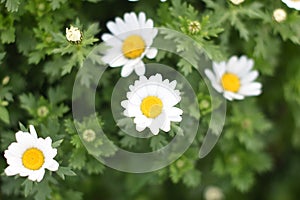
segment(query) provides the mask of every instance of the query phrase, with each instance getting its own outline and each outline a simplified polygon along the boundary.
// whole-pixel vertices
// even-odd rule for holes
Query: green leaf
[[[6,7],[8,11],[12,12],[16,12],[18,11],[19,3],[20,5],[20,0],[6,0],[6,2],[5,7]],[[1,3],[4,3],[5,0],[1,0]]]
[[[200,171],[195,170],[191,170],[187,172],[183,177],[183,183],[190,187],[195,187],[199,185],[200,183],[201,178],[201,174]]]
[[[75,149],[72,154],[70,160],[70,165],[72,168],[81,170],[85,165],[86,163],[86,153],[84,149],[80,148],[81,149]]]
[[[65,176],[76,176],[76,173],[73,171],[68,167],[59,167],[59,168],[56,173],[64,180],[65,180]]]
[[[57,141],[53,143],[52,142],[52,147],[55,148],[59,147],[63,141],[63,139]]]
[[[66,191],[63,195],[63,199],[70,200],[82,200],[83,198],[83,194],[81,192],[70,190]]]
[[[35,200],[46,200],[46,199],[51,197],[51,187],[50,189],[49,185],[47,181],[43,181],[39,183],[38,183],[35,188],[36,192],[37,191],[34,197]]]
[[[154,150],[158,150],[162,148],[166,145],[168,144],[168,142],[162,134],[158,134],[160,135],[153,136],[150,141],[150,148],[151,146],[152,150],[156,151]]]
[[[7,43],[7,44],[12,43],[15,41],[15,28],[13,27],[8,27],[7,29],[3,30],[1,30],[1,39],[4,44]]]
[[[2,106],[0,106],[0,119],[7,124],[9,124],[10,123],[9,114],[6,108]]]
[[[6,54],[5,52],[1,53],[0,54],[0,64],[2,64],[2,61]]]
[[[20,122],[19,121],[19,126],[21,131],[26,132],[28,132],[28,129]]]
[[[48,94],[49,100],[51,104],[56,104],[66,99],[67,97],[67,96],[63,88],[64,87],[58,87],[54,88],[50,88],[48,92]]]
[[[33,187],[33,182],[28,179],[26,179],[23,183],[22,185],[24,185],[24,193],[25,197],[27,197],[31,194]]]
[[[66,3],[66,0],[51,0],[50,3],[53,11],[54,10],[55,10],[61,7],[62,4]]]
[[[121,142],[122,147],[126,147],[130,148],[134,147],[137,143],[137,139],[134,137],[126,135],[123,135],[125,136],[121,139],[120,144]]]
[[[232,181],[233,185],[237,187],[240,191],[244,192],[250,189],[250,188],[254,183],[254,178],[253,173],[245,171],[244,173],[239,175],[240,176],[234,176]]]

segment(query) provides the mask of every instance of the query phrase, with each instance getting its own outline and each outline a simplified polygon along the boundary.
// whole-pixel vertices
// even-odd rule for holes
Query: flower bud
[[[91,129],[88,129],[84,131],[83,134],[83,139],[88,142],[90,142],[94,141],[96,137],[96,133]]]
[[[244,0],[230,0],[233,4],[238,5],[244,2]]]
[[[196,21],[190,21],[188,25],[188,29],[191,34],[196,34],[201,30],[201,26],[200,22]]]
[[[7,85],[9,83],[10,79],[10,77],[9,76],[5,76],[2,81],[2,85]]]
[[[274,10],[273,15],[273,17],[275,21],[280,23],[281,22],[285,21],[287,16],[286,12],[285,11],[285,10],[279,8],[279,9]]]
[[[78,44],[82,41],[82,33],[77,27],[73,27],[71,24],[70,28],[66,28],[66,38],[69,42],[73,43]]]

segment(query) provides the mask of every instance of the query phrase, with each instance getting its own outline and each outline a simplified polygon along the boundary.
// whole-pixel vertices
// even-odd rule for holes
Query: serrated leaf
[[[190,187],[195,187],[199,185],[200,183],[201,178],[201,174],[200,171],[195,170],[191,170],[187,172],[183,177],[183,183]]]
[[[151,146],[152,150],[156,151],[154,150],[158,150],[162,148],[166,145],[168,144],[168,142],[163,135],[159,134],[160,135],[157,135],[151,138],[150,143],[150,148]]]
[[[22,185],[24,185],[24,193],[25,197],[29,197],[27,196],[30,195],[32,191],[33,187],[33,182],[28,179],[26,179],[23,183]]]
[[[19,3],[20,5],[20,0],[6,0],[6,2],[5,7],[6,7],[8,11],[12,12],[16,12],[18,11]],[[5,1],[3,0],[0,2],[2,3]]]
[[[76,173],[73,171],[68,167],[59,167],[59,168],[56,173],[64,180],[65,180],[65,175],[68,176],[76,176]]]
[[[1,34],[1,39],[4,44],[7,43],[7,44],[12,43],[15,41],[15,28],[13,27],[8,27],[7,29],[3,31],[2,29]]]
[[[46,199],[51,197],[51,189],[48,184],[48,182],[44,181],[40,182],[40,183],[36,185],[35,190],[37,191],[35,195],[34,194],[34,199],[37,200],[46,200]]]

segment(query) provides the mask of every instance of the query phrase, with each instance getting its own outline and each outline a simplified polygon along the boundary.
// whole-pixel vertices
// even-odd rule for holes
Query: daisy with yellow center
[[[297,10],[300,10],[300,0],[282,0],[283,4],[284,2],[288,7],[293,8]]]
[[[218,92],[223,93],[224,97],[229,100],[237,99],[240,100],[244,99],[245,96],[256,96],[261,94],[261,90],[262,86],[261,83],[255,82],[253,81],[259,76],[258,71],[252,69],[254,63],[252,59],[248,59],[245,55],[239,58],[236,56],[232,56],[228,62],[223,62],[217,63],[213,62],[213,71],[206,69],[205,73],[211,82],[212,85]]]
[[[59,165],[54,159],[57,153],[56,149],[52,148],[52,141],[50,137],[48,137],[45,139],[37,137],[37,133],[32,125],[30,125],[30,133],[20,131],[15,134],[16,141],[9,145],[8,149],[5,151],[4,156],[6,159],[9,166],[5,169],[5,173],[7,176],[11,176],[19,174],[20,176],[24,177],[28,176],[28,180],[40,182],[43,178],[45,173],[45,169],[52,171],[57,171],[59,166]]]
[[[132,12],[130,13],[124,13],[124,20],[118,17],[115,20],[115,22],[110,21],[107,23],[107,27],[112,34],[108,34],[106,33],[102,35],[102,39],[109,48],[105,53],[105,54],[102,58],[103,61],[112,67],[118,67],[123,66],[121,73],[121,77],[126,77],[130,75],[134,70],[137,75],[144,75],[145,71],[145,66],[142,60],[145,56],[150,59],[153,59],[157,54],[157,49],[152,47],[153,40],[157,34],[157,30],[153,26],[153,21],[150,19],[146,19],[146,15],[142,12],[137,15]]]
[[[156,135],[158,134],[160,129],[166,132],[170,132],[171,122],[179,122],[183,119],[181,116],[183,112],[182,110],[174,106],[179,103],[181,99],[179,90],[175,90],[176,84],[177,84],[175,80],[170,83],[168,79],[162,80],[161,74],[155,74],[157,75],[150,76],[148,80],[145,76],[140,76],[139,80],[135,81],[135,83],[129,87],[130,91],[127,94],[127,100],[122,101],[120,105],[125,108],[124,115],[128,117],[134,117],[134,122],[136,125],[136,130],[140,132],[148,127],[153,134]]]

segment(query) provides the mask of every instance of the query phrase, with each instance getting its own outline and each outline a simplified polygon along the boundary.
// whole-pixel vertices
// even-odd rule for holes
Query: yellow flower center
[[[36,148],[29,148],[23,153],[22,160],[23,166],[28,169],[33,170],[37,170],[41,168],[44,163],[44,155],[42,151]]]
[[[149,96],[145,98],[142,101],[140,108],[142,112],[146,117],[151,118],[155,118],[159,115],[161,114],[163,106],[162,100],[154,96]]]
[[[225,90],[233,92],[237,92],[240,88],[240,80],[238,76],[234,74],[230,73],[225,73],[222,77],[222,85],[224,89]]]
[[[141,56],[145,49],[145,43],[143,39],[140,36],[136,35],[132,35],[130,36],[129,36],[123,41],[122,50],[124,56],[129,59],[134,59]]]

